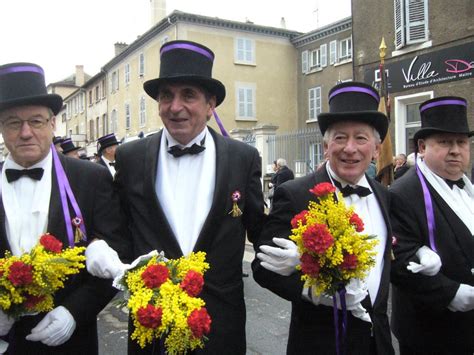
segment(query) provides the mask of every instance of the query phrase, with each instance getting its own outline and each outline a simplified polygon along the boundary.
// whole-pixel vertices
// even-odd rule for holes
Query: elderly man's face
[[[32,166],[46,157],[50,150],[55,126],[55,117],[50,115],[50,111],[47,107],[41,106],[35,106],[23,106],[10,108],[0,112],[0,125],[4,141],[14,161],[25,168]]]
[[[329,139],[324,144],[325,154],[333,171],[341,178],[351,184],[356,184],[364,174],[370,163],[373,158],[377,158],[380,148],[380,144],[374,135],[374,128],[368,124],[352,121],[345,121],[333,124],[329,128]]]
[[[201,132],[205,127],[215,105],[215,96],[207,99],[205,93],[200,87],[190,84],[172,83],[162,86],[158,97],[159,107],[159,113],[164,125],[173,138],[183,145],[187,144]]]
[[[470,140],[467,134],[440,133],[432,135],[424,139],[418,140],[419,153],[429,168],[435,173],[441,177],[446,179],[455,180],[461,178],[468,167],[470,158]]]

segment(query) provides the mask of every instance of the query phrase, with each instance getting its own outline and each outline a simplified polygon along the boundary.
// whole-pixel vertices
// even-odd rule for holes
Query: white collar
[[[338,181],[342,185],[340,186],[345,187],[346,185],[355,186],[360,186],[365,187],[372,191],[372,189],[368,182],[366,177],[365,174],[362,176],[356,184],[351,184],[346,181],[338,176],[332,169],[330,165],[329,160],[326,165],[326,169],[329,176],[332,182],[333,179]]]
[[[181,148],[191,147],[194,144],[201,145],[201,143],[204,138],[207,135],[208,131],[207,125],[202,131],[187,144],[183,145],[176,140],[171,135],[167,130],[165,126],[163,129],[163,133],[167,141],[167,145],[168,149],[174,146],[178,146]]]
[[[4,165],[4,169],[10,168],[13,169],[17,169],[22,170],[27,168],[20,165],[12,159],[11,153],[6,157]],[[43,168],[47,167],[48,164],[49,166],[49,162],[52,161],[52,154],[51,150],[50,150],[46,157],[40,161],[33,165],[26,169]]]

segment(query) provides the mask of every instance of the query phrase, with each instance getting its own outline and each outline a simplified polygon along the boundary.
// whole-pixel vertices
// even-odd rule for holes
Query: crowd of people
[[[56,115],[62,106],[62,97],[46,92],[43,68],[31,63],[13,63],[0,66],[0,129],[9,154],[0,168],[0,253],[18,255],[30,251],[44,232],[53,233],[66,245],[86,245],[87,268],[71,278],[56,296],[53,311],[12,319],[0,310],[0,336],[9,343],[7,354],[98,354],[97,314],[116,295],[111,280],[135,259],[156,249],[171,260],[196,251],[205,251],[211,268],[206,274],[202,296],[213,322],[204,348],[193,351],[197,354],[246,354],[245,310],[242,263],[246,239],[254,245],[256,256],[251,269],[258,284],[292,303],[287,354],[307,354],[393,354],[391,330],[400,342],[400,354],[473,354],[474,345],[474,275],[474,188],[465,173],[470,162],[470,138],[474,133],[468,128],[466,99],[458,97],[439,97],[420,104],[421,128],[415,135],[416,159],[414,168],[406,169],[405,156],[398,155],[395,172],[400,175],[388,190],[365,173],[378,154],[389,127],[387,116],[377,110],[380,98],[376,90],[365,83],[347,82],[334,86],[329,93],[329,112],[320,114],[318,120],[323,139],[326,161],[313,173],[296,179],[283,158],[276,161],[271,211],[265,215],[261,179],[261,161],[257,149],[219,134],[206,124],[226,97],[225,85],[211,76],[215,53],[199,43],[179,40],[165,43],[160,50],[160,76],[144,83],[144,91],[156,101],[164,127],[161,132],[120,146],[112,133],[98,140],[99,165],[67,156],[80,150],[68,139],[54,137]],[[309,190],[322,181],[333,185],[364,222],[365,232],[377,239],[374,264],[359,288],[344,296],[347,308],[342,349],[337,346],[333,317],[343,311],[335,308],[338,302],[330,295],[315,296],[314,286],[306,287],[299,269],[301,255],[291,239],[293,217],[308,207],[308,202],[318,200]],[[128,354],[165,354],[160,341],[143,348],[129,338]],[[79,220],[86,233],[76,244],[67,237],[71,218]],[[387,308],[391,282],[393,291],[393,306],[390,325]],[[349,311],[362,305],[369,316],[360,318]],[[133,323],[129,322],[129,334],[133,334]]]

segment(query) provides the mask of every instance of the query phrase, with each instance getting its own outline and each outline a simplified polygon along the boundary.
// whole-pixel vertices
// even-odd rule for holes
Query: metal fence
[[[296,176],[302,176],[313,172],[315,167],[323,160],[323,144],[322,136],[318,128],[310,128],[271,137],[267,140],[269,151],[269,161],[272,162],[280,158],[286,159],[288,165],[294,172]]]

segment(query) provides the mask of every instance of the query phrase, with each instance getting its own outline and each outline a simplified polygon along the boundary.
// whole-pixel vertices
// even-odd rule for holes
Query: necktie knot
[[[168,153],[172,155],[176,158],[180,157],[187,154],[192,154],[190,155],[198,154],[205,150],[205,147],[200,145],[194,144],[190,147],[187,147],[183,149],[176,145],[171,147],[168,151]]]
[[[344,186],[343,188],[340,182],[336,180],[334,180],[334,185],[339,189],[343,196],[343,197],[347,197],[351,195],[356,194],[360,197],[365,197],[371,194],[372,193],[369,188],[361,186],[357,186],[353,187],[349,185]]]
[[[461,178],[457,180],[455,180],[445,179],[445,181],[452,190],[456,184],[459,188],[459,189],[463,189],[465,185],[465,183],[463,179]]]
[[[115,166],[115,162],[111,162],[107,163],[110,164],[108,165],[114,167]]]
[[[21,170],[17,169],[6,169],[5,172],[7,180],[9,183],[13,182],[17,180],[23,176],[26,176],[32,179],[40,181],[43,175],[45,169],[41,168],[34,168],[32,169],[25,169]]]

